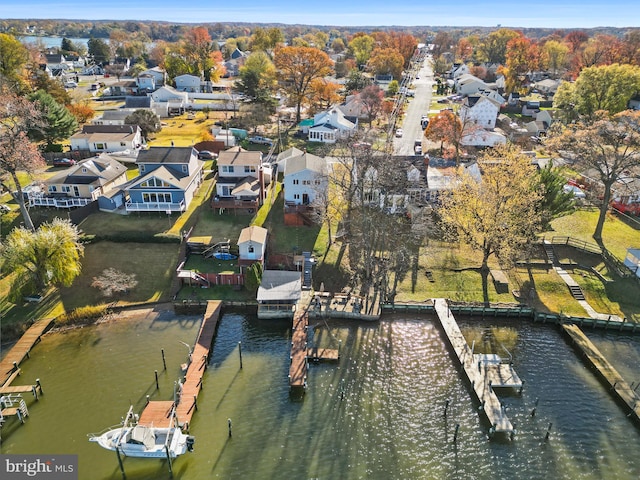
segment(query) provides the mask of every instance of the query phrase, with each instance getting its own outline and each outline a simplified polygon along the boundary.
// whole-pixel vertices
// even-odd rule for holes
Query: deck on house
[[[307,340],[308,314],[306,309],[299,308],[294,314],[291,347],[289,378],[290,387],[294,389],[304,388],[306,385],[308,366],[307,354],[308,356]]]
[[[474,354],[463,336],[449,307],[446,299],[434,299],[434,306],[444,332],[469,381],[474,392],[491,425],[492,432],[509,433],[514,433],[514,428],[506,414],[502,405],[492,388],[503,387],[513,387],[518,388],[522,386],[521,381],[511,366],[497,363],[495,355],[482,355]]]
[[[181,392],[175,410],[178,423],[184,430],[188,430],[193,415],[197,408],[197,397],[202,387],[202,380],[208,361],[210,350],[219,320],[222,301],[208,301],[204,316],[190,359],[183,383],[181,383]],[[140,417],[139,423],[143,425],[164,425],[171,421],[171,410],[173,406],[173,401],[152,401],[147,404]]]
[[[29,328],[9,351],[0,363],[0,385],[7,385],[10,383],[9,379],[20,364],[29,354],[34,345],[40,340],[42,335],[49,327],[52,323],[54,319],[44,319],[36,322]]]
[[[611,393],[616,396],[627,406],[630,411],[629,415],[636,421],[640,421],[640,397],[631,386],[623,378],[598,349],[586,336],[578,326],[574,324],[563,324],[562,328],[572,341],[575,348],[579,350],[590,365],[594,367],[602,379],[609,384]]]

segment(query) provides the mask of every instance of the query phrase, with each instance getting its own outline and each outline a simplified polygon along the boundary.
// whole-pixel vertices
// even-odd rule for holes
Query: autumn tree
[[[429,123],[425,131],[425,136],[430,140],[436,142],[440,141],[440,149],[442,154],[445,143],[449,144],[454,147],[456,162],[459,163],[459,154],[462,138],[470,132],[471,125],[468,121],[466,127],[457,115],[450,110],[442,110],[435,117],[431,118]]]
[[[45,122],[43,127],[33,129],[29,132],[29,136],[35,141],[46,141],[46,148],[50,148],[58,141],[64,140],[77,131],[78,127],[78,122],[68,109],[63,105],[58,104],[52,96],[41,90],[40,90],[29,96],[30,99],[40,111]]]
[[[56,218],[50,222],[42,224],[37,230],[33,231],[24,227],[15,228],[6,238],[1,251],[4,262],[3,268],[5,272],[13,272],[15,276],[11,288],[11,296],[15,299],[31,293],[42,293],[49,285],[60,286],[70,286],[74,279],[81,273],[81,258],[83,254],[83,246],[80,242],[78,228],[68,220]]]
[[[432,43],[433,47],[432,52],[434,58],[437,58],[445,53],[452,51],[453,46],[455,43],[449,32],[442,30],[437,33]]]
[[[279,79],[282,88],[296,107],[296,121],[300,123],[301,115],[301,107],[303,102],[311,87],[312,81],[317,78],[321,78],[329,74],[332,68],[332,62],[326,53],[314,48],[304,47],[282,47],[275,50],[274,63],[280,74]]]
[[[545,68],[552,71],[555,77],[557,76],[559,71],[564,67],[569,51],[569,47],[565,43],[555,40],[549,40],[542,45],[541,56],[541,61]]]
[[[371,54],[368,64],[369,69],[377,75],[391,74],[396,79],[400,79],[402,72],[404,63],[404,59],[400,53],[396,49],[390,48],[375,48]]]
[[[513,38],[507,43],[506,62],[505,68],[501,70],[505,77],[506,90],[509,92],[517,91],[522,84],[528,72],[537,70],[539,63],[539,52],[536,44],[522,34]]]
[[[358,69],[352,69],[349,74],[344,87],[346,92],[349,94],[355,91],[360,91],[372,84],[371,79]]]
[[[520,34],[512,29],[502,28],[492,32],[485,38],[481,42],[478,48],[487,62],[501,64],[506,64],[507,46],[509,41],[520,36]]]
[[[581,115],[590,116],[601,110],[605,110],[612,114],[620,112],[628,108],[628,101],[640,91],[640,66],[614,64],[585,68],[573,84],[566,82],[560,85],[558,98],[554,98],[554,107],[564,109],[570,108]]]
[[[93,118],[95,114],[95,110],[89,106],[88,102],[79,102],[67,106],[67,108],[71,114],[75,117],[77,122],[80,124],[86,123]]]
[[[186,63],[191,67],[191,72],[198,76],[203,75],[205,81],[217,81],[224,72],[224,68],[222,65],[222,55],[216,48],[206,27],[196,27],[187,31],[181,44],[181,51],[185,58]]]
[[[358,102],[366,113],[369,124],[370,128],[373,121],[382,111],[384,95],[384,91],[376,85],[370,85],[362,90],[358,95]]]
[[[22,83],[21,76],[26,65],[29,59],[28,51],[20,41],[11,35],[0,32],[0,77],[4,77],[8,81],[15,86]]]
[[[535,170],[527,156],[520,154],[517,147],[510,145],[504,145],[486,151],[479,159],[478,164],[482,173],[481,180],[464,171],[450,193],[443,196],[440,211],[443,228],[453,236],[481,253],[482,258],[480,267],[485,287],[489,258],[493,255],[503,263],[509,264],[519,257],[529,244],[534,241],[540,228],[540,215],[538,211],[541,194],[534,188]],[[489,300],[485,289],[485,301]]]
[[[265,53],[270,57],[272,57],[273,53],[277,46],[283,44],[285,39],[282,30],[276,27],[268,28],[263,28],[259,27],[254,30],[250,39],[250,48],[252,52],[256,52],[260,51]]]
[[[616,182],[623,176],[624,172],[630,172],[632,176],[640,177],[640,111],[625,110],[612,116],[603,111],[596,112],[591,118],[586,118],[563,128],[559,126],[552,130],[545,144],[549,148],[556,151],[571,151],[577,159],[577,167],[594,172],[603,189],[602,197],[599,205],[600,211],[593,237],[596,241],[601,242],[604,223],[612,196],[612,190]]]
[[[353,39],[349,42],[348,47],[349,51],[355,59],[358,65],[366,65],[375,47],[375,41],[373,37],[365,34],[356,34]]]
[[[249,98],[252,102],[264,104],[270,108],[274,108],[275,99],[273,97],[273,92],[277,84],[276,76],[277,74],[275,66],[268,55],[262,51],[257,51],[250,54],[239,71],[239,78],[235,83],[235,88]]]
[[[45,165],[44,160],[37,146],[31,142],[27,133],[43,126],[42,114],[28,98],[18,96],[8,91],[0,90],[0,175],[8,174],[14,185],[3,179],[2,185],[6,191],[15,192],[14,199],[19,205],[25,226],[30,230],[34,230],[34,226],[25,204],[23,192],[17,172],[22,171],[32,174],[38,169]]]
[[[311,87],[309,91],[308,102],[312,112],[316,112],[326,110],[342,100],[342,96],[338,93],[341,88],[341,85],[323,78],[315,78],[311,83]]]
[[[399,54],[404,58],[404,68],[408,67],[412,58],[415,53],[418,43],[415,37],[411,34],[392,31],[388,34],[391,40],[391,46],[396,49]]]

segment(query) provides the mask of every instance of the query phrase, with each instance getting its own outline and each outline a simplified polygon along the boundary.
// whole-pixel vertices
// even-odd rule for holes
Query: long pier
[[[602,381],[609,386],[610,392],[624,404],[625,404],[629,411],[629,416],[639,423],[640,419],[640,397],[632,387],[622,377],[597,348],[586,336],[578,326],[574,325],[562,325],[563,330],[570,339],[575,349],[582,353],[583,357],[597,372]]]
[[[0,385],[5,385],[13,373],[25,358],[29,358],[30,352],[34,345],[40,341],[42,336],[54,321],[54,318],[40,320],[34,323],[11,348],[0,363]]]
[[[308,334],[307,330],[308,326],[308,314],[306,309],[299,308],[295,311],[293,320],[289,377],[289,384],[291,389],[302,389],[306,388],[307,375],[308,371],[308,347],[307,349]]]
[[[190,358],[184,380],[181,384],[179,397],[175,405],[175,415],[178,424],[183,430],[188,431],[193,415],[197,409],[197,397],[202,387],[203,376],[206,369],[213,340],[220,316],[222,301],[208,301],[202,324],[197,336],[193,350],[190,354]],[[139,424],[151,426],[169,426],[174,405],[174,401],[150,401],[140,415]]]
[[[461,366],[482,409],[491,425],[490,433],[502,433],[513,434],[515,429],[507,416],[501,403],[493,389],[497,388],[522,388],[522,382],[511,365],[502,363],[500,357],[496,355],[488,355],[474,354],[464,338],[450,309],[445,299],[433,299],[434,307],[445,334]]]

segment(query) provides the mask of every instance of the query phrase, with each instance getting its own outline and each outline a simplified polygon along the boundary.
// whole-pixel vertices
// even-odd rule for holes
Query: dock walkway
[[[452,313],[445,299],[433,299],[435,309],[445,334],[468,379],[475,394],[491,425],[491,432],[502,433],[514,433],[514,428],[506,414],[502,405],[493,388],[522,388],[522,382],[511,365],[503,364],[497,355],[484,355],[474,354],[462,334]]]
[[[577,325],[562,325],[564,333],[569,336],[575,348],[582,353],[588,364],[595,368],[602,380],[609,385],[611,393],[624,403],[630,411],[629,415],[636,421],[640,421],[640,397],[631,386],[623,378],[591,341],[587,337]]]
[[[0,363],[0,386],[10,383],[9,380],[13,373],[25,358],[28,358],[31,350],[36,343],[40,341],[41,337],[53,322],[53,318],[41,320],[35,323],[29,328],[9,351]]]
[[[210,351],[220,316],[222,301],[208,301],[206,311],[193,350],[190,355],[190,359],[184,381],[181,385],[181,392],[175,409],[178,425],[184,430],[188,430],[193,415],[197,408],[197,397],[202,387],[202,380],[208,361]],[[172,401],[150,401],[140,415],[139,424],[153,426],[167,425],[171,422]]]
[[[305,388],[306,384],[308,369],[308,350],[307,345],[308,335],[307,331],[308,325],[308,314],[306,309],[300,308],[295,311],[293,322],[290,361],[289,380],[290,388],[295,389]]]

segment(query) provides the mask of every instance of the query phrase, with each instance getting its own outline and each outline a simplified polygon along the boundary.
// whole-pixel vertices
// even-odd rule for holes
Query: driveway
[[[402,138],[394,138],[393,144],[394,155],[414,155],[414,142],[419,139],[423,140],[423,130],[420,124],[421,117],[428,114],[430,105],[432,100],[432,91],[434,80],[431,65],[431,56],[426,56],[422,65],[412,83],[411,90],[415,91],[415,97],[408,97],[408,104],[405,109],[405,114],[400,122],[398,122],[397,127],[402,128],[404,133]]]

